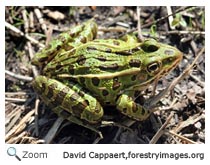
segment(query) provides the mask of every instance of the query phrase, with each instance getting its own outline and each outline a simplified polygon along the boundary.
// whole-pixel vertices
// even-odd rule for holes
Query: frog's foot
[[[103,137],[102,133],[98,130],[96,125],[93,125],[89,124],[85,121],[78,118],[67,112],[63,109],[58,108],[60,109],[58,110],[54,109],[56,110],[54,110],[56,114],[57,114],[62,118],[66,119],[71,122],[86,128],[98,134],[99,137],[93,142],[96,143],[102,139],[103,139]]]
[[[133,119],[140,121],[142,121],[148,118],[151,113],[148,109],[144,109],[141,105],[136,103],[133,99],[133,98],[127,95],[128,94],[123,94],[118,98],[117,103],[117,109],[123,114]]]

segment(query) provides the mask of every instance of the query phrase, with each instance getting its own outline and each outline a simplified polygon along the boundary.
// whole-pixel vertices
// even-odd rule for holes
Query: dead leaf
[[[65,17],[65,15],[58,11],[49,11],[47,14],[47,16],[55,20],[63,20]]]

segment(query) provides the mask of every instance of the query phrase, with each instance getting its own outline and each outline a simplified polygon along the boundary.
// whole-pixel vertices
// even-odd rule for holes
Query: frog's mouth
[[[166,75],[171,71],[174,70],[181,61],[182,59],[182,53],[180,53],[177,58],[173,63],[173,64],[170,65],[170,67],[166,68],[161,71],[157,77],[161,78],[162,77]]]

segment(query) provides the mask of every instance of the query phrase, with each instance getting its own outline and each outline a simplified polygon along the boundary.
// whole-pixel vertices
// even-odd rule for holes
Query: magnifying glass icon
[[[7,154],[10,156],[15,156],[20,162],[21,160],[16,154],[16,149],[13,147],[9,147],[7,150]]]

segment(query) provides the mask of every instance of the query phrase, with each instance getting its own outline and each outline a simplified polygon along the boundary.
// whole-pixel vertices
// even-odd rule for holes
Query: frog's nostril
[[[173,55],[174,53],[174,51],[172,50],[165,50],[164,54],[165,53],[167,55]]]

